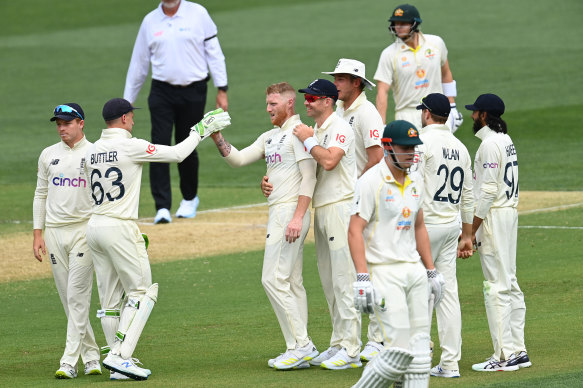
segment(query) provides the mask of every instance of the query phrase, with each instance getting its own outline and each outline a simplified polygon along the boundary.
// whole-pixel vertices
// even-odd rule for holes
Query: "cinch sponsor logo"
[[[272,164],[281,163],[282,161],[281,155],[277,153],[273,153],[275,154],[269,154],[265,156],[266,165],[267,164]]]
[[[63,173],[58,175],[60,176],[53,178],[52,183],[56,186],[78,187],[83,187],[85,188],[87,183],[86,180],[81,177],[74,178],[70,178],[64,177]]]
[[[499,167],[498,163],[490,163],[486,162],[483,164],[483,168],[497,168]]]

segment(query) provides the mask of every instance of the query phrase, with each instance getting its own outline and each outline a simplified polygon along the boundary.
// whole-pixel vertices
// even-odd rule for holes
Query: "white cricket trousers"
[[[458,237],[460,233],[458,220],[445,224],[426,224],[431,246],[431,252],[436,269],[444,276],[445,286],[443,299],[435,309],[440,347],[442,351],[440,363],[444,369],[460,370],[458,363],[461,358],[462,339],[461,334],[462,324],[461,311],[458,293],[458,286],[456,272],[456,268]]]
[[[385,348],[398,347],[405,349],[410,349],[410,339],[418,333],[429,335],[430,329],[430,324],[428,312],[428,292],[429,288],[426,271],[423,264],[419,261],[414,263],[408,262],[402,262],[386,264],[368,264],[371,280],[376,292],[385,300],[386,311],[382,311],[375,305],[375,314],[380,326],[384,341]]]
[[[120,310],[124,293],[129,298],[140,300],[152,283],[151,271],[143,237],[136,223],[131,220],[123,220],[95,214],[90,217],[87,229],[87,242],[91,251],[94,262],[101,308],[108,310]],[[115,333],[104,326],[104,331],[109,347],[113,346]]]
[[[332,334],[330,342],[330,346],[342,347],[346,348],[348,355],[352,357],[358,356],[360,352],[360,340],[361,314],[356,310],[354,305],[352,284],[356,281],[356,273],[349,249],[347,235],[352,201],[348,200],[316,208],[315,212],[314,229],[318,269],[323,289],[330,312],[332,323]]]
[[[484,297],[488,322],[494,349],[494,358],[502,360],[507,359],[512,353],[526,351],[524,340],[525,315],[526,309],[523,294],[517,282],[516,273],[516,261],[518,213],[516,208],[504,207],[506,208],[492,208],[477,231],[476,236],[484,277]]]
[[[57,227],[46,227],[44,236],[57,289],[67,317],[67,335],[64,354],[59,362],[76,366],[81,355],[83,363],[100,359],[99,347],[96,343],[94,333],[90,324],[89,318],[92,288],[93,284],[93,264],[85,236],[87,221],[79,223]]]
[[[418,131],[422,128],[421,115],[421,111],[414,108],[405,108],[395,112],[395,120],[405,120],[415,125]]]
[[[262,274],[262,284],[274,310],[282,331],[288,349],[293,349],[297,346],[302,347],[310,342],[307,331],[308,310],[306,293],[303,283],[302,271],[303,265],[303,251],[304,241],[310,226],[311,218],[309,209],[305,213],[300,237],[294,242],[290,243],[285,240],[286,229],[294,214],[297,203],[287,203],[270,206]]]

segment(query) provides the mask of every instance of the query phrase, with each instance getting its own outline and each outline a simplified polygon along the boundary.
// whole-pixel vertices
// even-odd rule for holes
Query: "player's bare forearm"
[[[293,216],[286,229],[286,241],[290,243],[294,242],[301,236],[301,232],[303,227],[303,220],[308,207],[311,200],[311,198],[306,196],[300,195],[298,198],[298,202]]]
[[[223,157],[227,157],[231,152],[231,144],[227,142],[220,131],[212,134],[211,135],[212,138],[220,153]]]
[[[388,93],[391,86],[383,82],[377,80],[377,92],[375,104],[378,111],[382,119],[383,124],[386,124],[386,113],[387,109]]]
[[[311,153],[312,157],[327,171],[329,171],[335,168],[343,157],[345,153],[341,148],[335,147],[331,147],[327,149],[320,146],[316,146],[312,148]]]
[[[43,259],[41,253],[42,251],[42,254],[46,255],[46,248],[41,229],[34,229],[33,232],[33,252],[36,259],[41,263]]]
[[[260,185],[263,195],[267,198],[271,194],[273,190],[273,185],[267,180],[270,179],[266,176],[264,176],[261,181]]]
[[[367,148],[366,147],[367,157],[368,155],[368,160],[361,173],[361,175],[363,174],[369,169],[375,165],[379,163],[383,156],[383,151],[381,147],[379,146],[372,146]]]
[[[352,259],[357,273],[368,273],[368,269],[366,259],[364,243],[363,232],[367,222],[357,214],[351,216],[348,232],[348,241]]]
[[[448,61],[446,61],[446,63],[441,67],[442,79],[442,84],[445,83],[449,83],[453,82],[453,76]],[[448,101],[449,99],[450,103],[455,103],[455,98],[451,96],[448,96]]]
[[[217,92],[216,101],[216,108],[221,108],[225,111],[228,111],[228,101],[227,92],[222,90],[218,90]]]
[[[465,259],[470,257],[473,255],[472,232],[472,224],[462,223],[462,233],[459,240],[457,250],[457,257]]]
[[[481,225],[483,221],[484,220],[476,216],[475,215],[473,219],[472,230],[472,238],[475,239],[475,236],[477,231]]]
[[[431,249],[430,242],[427,230],[425,224],[423,220],[423,211],[419,210],[415,223],[415,229],[416,247],[419,254],[421,258],[423,264],[427,270],[433,270],[434,268],[433,260],[431,254]]]

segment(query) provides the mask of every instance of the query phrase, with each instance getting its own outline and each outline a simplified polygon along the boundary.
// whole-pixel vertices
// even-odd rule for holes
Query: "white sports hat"
[[[364,80],[366,87],[371,89],[377,85],[368,80],[365,76],[365,64],[357,60],[351,59],[341,58],[338,62],[334,71],[332,72],[321,72],[324,74],[328,74],[332,75],[337,74],[348,74],[353,75],[359,77]]]

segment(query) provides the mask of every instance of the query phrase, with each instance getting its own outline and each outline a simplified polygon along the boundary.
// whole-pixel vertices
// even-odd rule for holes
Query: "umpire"
[[[215,85],[218,89],[216,105],[226,111],[228,107],[227,88],[227,78],[225,60],[217,36],[217,28],[205,8],[198,4],[181,0],[163,0],[157,8],[149,13],[143,20],[134,47],[125,85],[124,98],[132,103],[136,100],[138,94],[148,74],[150,63],[152,68],[152,82],[148,103],[150,111],[152,128],[151,133],[152,143],[170,145],[173,125],[177,128],[174,135],[176,144],[188,137],[191,125],[202,119],[206,102],[207,84],[211,74]],[[198,184],[198,156],[196,150],[179,165],[180,187],[183,198],[175,216],[181,218],[192,218],[196,216],[196,211],[199,201],[197,194]],[[167,163],[150,163],[150,185],[157,212],[153,223],[171,223],[170,212],[172,201],[169,166]]]

